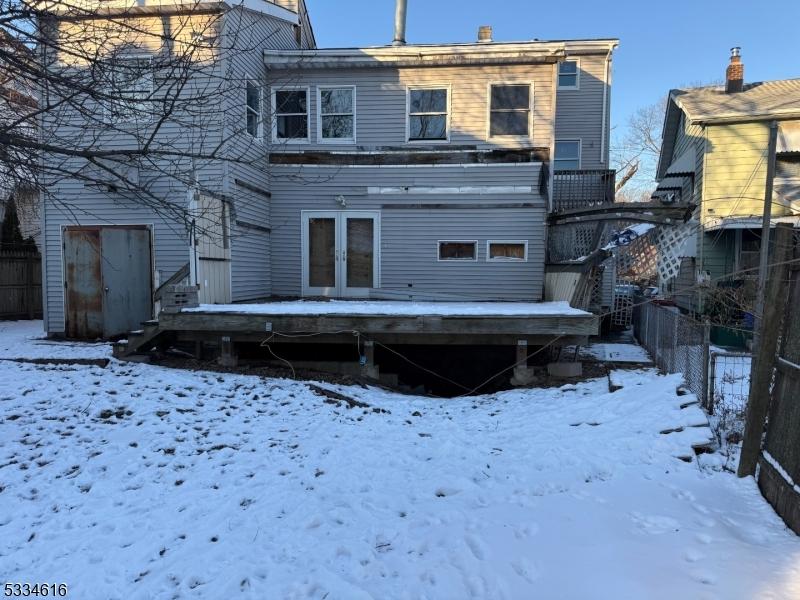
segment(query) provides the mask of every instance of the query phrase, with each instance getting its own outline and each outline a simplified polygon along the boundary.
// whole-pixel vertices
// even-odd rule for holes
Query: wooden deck
[[[599,318],[591,314],[509,316],[505,315],[399,315],[351,314],[323,314],[319,315],[272,313],[268,302],[258,313],[187,311],[175,313],[162,313],[159,318],[159,329],[174,333],[178,340],[210,340],[225,336],[236,342],[257,342],[269,338],[271,343],[339,343],[352,341],[353,335],[357,333],[385,344],[407,344],[514,345],[520,340],[526,340],[530,346],[548,343],[558,337],[559,345],[585,344],[588,337],[599,333]]]

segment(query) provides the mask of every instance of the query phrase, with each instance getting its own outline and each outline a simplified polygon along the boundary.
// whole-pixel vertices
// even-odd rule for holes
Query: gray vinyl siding
[[[420,298],[446,300],[541,300],[544,272],[545,234],[545,200],[538,193],[540,163],[515,165],[379,167],[308,167],[272,166],[272,222],[273,294],[279,296],[298,296],[302,293],[301,210],[341,210],[337,197],[345,196],[347,210],[373,210],[381,212],[381,289],[372,292],[374,297]],[[429,187],[475,186],[532,186],[535,191],[525,194],[369,194],[369,187]],[[491,239],[528,241],[528,260],[524,262],[486,262],[486,241]],[[478,241],[478,260],[470,263],[438,262],[437,240],[474,240]],[[530,204],[521,208],[502,206],[510,204]],[[446,206],[426,208],[425,204]],[[401,208],[386,205],[406,205]]]
[[[203,154],[225,142],[217,160],[195,162],[197,181],[206,192],[219,194],[231,203],[231,280],[233,301],[262,298],[270,294],[270,272],[269,199],[236,184],[237,179],[266,192],[269,188],[265,146],[244,134],[244,81],[251,76],[263,84],[264,74],[262,52],[264,48],[297,48],[292,23],[236,7],[220,20],[224,48],[237,47],[239,52],[224,50],[209,68],[195,72],[185,91],[191,97],[200,90],[205,103],[202,111],[195,107],[192,116],[182,114],[162,124],[158,140],[164,140],[172,150]],[[71,225],[102,225],[147,224],[153,226],[153,258],[158,280],[163,281],[189,261],[188,237],[180,215],[187,200],[187,186],[176,179],[134,169],[132,177],[147,183],[152,196],[178,205],[176,212],[153,206],[152,200],[127,200],[125,195],[67,177],[51,182],[43,199],[43,264],[46,330],[53,335],[64,331],[64,287],[61,233],[63,227]],[[119,132],[105,132],[84,126],[77,115],[62,115],[63,119],[42,122],[45,141],[78,147],[125,148],[133,139]],[[63,159],[64,171],[73,172],[83,164],[76,159]],[[168,173],[179,159],[171,158],[158,169]],[[256,227],[236,226],[236,220]],[[190,172],[186,164],[176,170]]]
[[[569,140],[580,139],[582,143],[581,167],[585,169],[596,169],[607,168],[609,118],[605,119],[605,143],[603,139],[604,134],[603,111],[603,93],[611,87],[605,82],[606,72],[606,55],[596,55],[569,56],[568,59],[578,60],[580,69],[579,89],[558,89],[555,128],[555,140]],[[605,110],[609,111],[609,101]]]
[[[275,149],[316,150],[336,150],[393,146],[426,146],[441,150],[450,145],[469,145],[481,149],[504,148],[551,147],[553,109],[553,66],[548,64],[535,65],[475,66],[424,68],[386,68],[277,70],[270,72],[270,88],[310,87],[310,143],[279,142]],[[450,143],[407,142],[407,90],[409,86],[450,87]],[[488,137],[489,108],[488,103],[489,86],[493,83],[533,83],[532,135],[524,137]],[[356,144],[319,143],[317,132],[318,125],[317,86],[356,86]]]
[[[269,296],[271,289],[270,233],[270,200],[252,188],[269,193],[267,146],[268,127],[262,123],[262,139],[255,139],[247,133],[245,103],[246,84],[249,79],[264,88],[265,76],[263,48],[298,48],[292,24],[243,9],[235,9],[228,13],[225,26],[226,47],[239,49],[226,51],[225,68],[230,86],[225,92],[226,114],[224,129],[226,162],[224,180],[225,195],[232,207],[231,230],[231,281],[232,301],[237,302],[260,299]],[[267,112],[265,91],[262,95],[262,114],[266,116]]]
[[[678,274],[674,280],[673,285],[673,291],[676,304],[681,308],[690,312],[698,310],[696,301],[697,297],[696,274],[695,258],[691,257],[682,257]]]

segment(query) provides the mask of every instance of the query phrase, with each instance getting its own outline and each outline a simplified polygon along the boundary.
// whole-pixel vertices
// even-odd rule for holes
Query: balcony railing
[[[613,204],[615,197],[615,170],[608,170],[582,169],[578,170],[554,170],[553,210],[557,212],[566,210]]]

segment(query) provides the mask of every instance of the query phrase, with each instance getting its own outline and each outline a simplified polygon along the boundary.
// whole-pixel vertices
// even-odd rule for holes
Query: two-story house
[[[772,223],[783,221],[798,222],[797,211],[800,198],[800,79],[746,83],[739,48],[733,48],[724,85],[672,90],[669,95],[664,123],[663,144],[657,171],[658,185],[656,197],[671,202],[687,202],[695,205],[695,233],[685,247],[679,277],[667,283],[665,292],[676,299],[679,306],[694,313],[710,308],[703,303],[710,290],[720,285],[737,286],[758,276],[761,230],[770,157],[770,130],[775,129],[775,168],[771,211]]]
[[[265,133],[272,145],[270,157],[272,294],[279,296],[313,296],[451,300],[542,300],[543,294],[547,227],[554,171],[608,168],[609,63],[616,40],[499,43],[484,39],[472,44],[406,45],[354,49],[270,50],[265,53],[271,122]]]
[[[590,183],[608,175],[611,62],[617,39],[494,43],[490,28],[483,28],[476,43],[423,45],[397,44],[376,48],[317,49],[303,0],[214,5],[202,16],[215,15],[211,50],[218,58],[192,76],[216,86],[203,100],[211,109],[169,116],[170,147],[206,148],[217,145],[222,149],[212,155],[193,150],[172,159],[179,164],[196,154],[188,174],[169,178],[163,164],[134,164],[122,173],[116,164],[106,186],[66,176],[46,199],[46,328],[52,334],[114,336],[154,316],[153,293],[166,282],[186,281],[199,286],[201,303],[237,303],[299,297],[540,302],[543,298],[548,216],[558,195],[558,174],[570,173],[569,181],[585,176]],[[115,61],[148,59],[155,85],[148,80],[140,98],[148,100],[164,76],[158,69],[164,45],[129,38],[111,48]],[[142,26],[161,33],[168,19],[200,18],[190,8],[147,1],[132,12],[125,3],[118,18],[141,19]],[[120,145],[134,124],[146,133],[151,120],[114,123],[115,134],[99,144]],[[150,203],[128,195],[129,181],[147,181]],[[68,123],[49,123],[53,136],[84,135]],[[168,211],[156,200],[169,199],[177,209]],[[96,21],[108,15],[95,13],[85,16]],[[141,130],[130,141],[141,144]]]

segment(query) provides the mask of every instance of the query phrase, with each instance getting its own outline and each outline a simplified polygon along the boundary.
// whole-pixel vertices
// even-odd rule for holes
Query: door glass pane
[[[308,259],[309,287],[335,287],[336,283],[335,268],[335,253],[336,243],[335,228],[336,220],[332,218],[311,218],[308,225],[309,245]]]
[[[374,221],[370,218],[348,218],[346,227],[347,241],[347,253],[346,286],[353,288],[371,288],[374,284],[373,266],[374,262]]]

